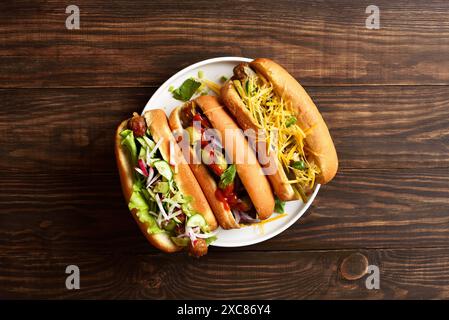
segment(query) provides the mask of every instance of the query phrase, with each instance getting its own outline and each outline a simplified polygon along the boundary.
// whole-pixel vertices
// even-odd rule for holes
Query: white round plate
[[[220,247],[240,247],[255,244],[269,239],[279,234],[285,230],[298,220],[307,210],[317,195],[320,185],[318,184],[315,188],[307,203],[300,201],[291,201],[286,203],[285,210],[286,215],[276,220],[260,225],[249,226],[238,229],[228,230],[218,229],[217,234],[217,240],[211,244]],[[188,78],[198,76],[198,71],[202,71],[206,79],[219,83],[222,76],[231,77],[233,73],[233,67],[240,62],[248,62],[253,59],[238,57],[221,57],[206,60],[196,63],[185,68],[174,75],[170,78],[155,92],[146,105],[143,112],[152,109],[164,109],[168,117],[175,107],[183,103],[174,99],[169,91],[170,86],[177,88]],[[273,213],[272,218],[279,214]]]

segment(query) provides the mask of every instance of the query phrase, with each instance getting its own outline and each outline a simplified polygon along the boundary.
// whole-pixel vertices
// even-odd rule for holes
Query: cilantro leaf
[[[190,79],[185,80],[179,88],[173,90],[172,93],[173,97],[178,100],[183,101],[189,101],[190,99],[201,85],[201,83],[194,80],[194,79],[188,78]]]
[[[275,200],[275,206],[274,211],[278,213],[284,213],[285,211],[285,203],[286,202],[282,201],[276,197]]]
[[[219,188],[222,189],[226,188],[228,185],[232,184],[235,178],[236,172],[236,168],[234,164],[232,164],[222,173],[220,177]]]

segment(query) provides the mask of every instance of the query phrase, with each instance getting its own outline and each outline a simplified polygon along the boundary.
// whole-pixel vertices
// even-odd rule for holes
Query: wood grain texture
[[[66,173],[110,173],[116,171],[113,153],[113,129],[134,111],[140,111],[154,91],[154,88],[123,89],[12,89],[0,90],[2,105],[0,109],[0,168],[1,172]],[[354,168],[371,169],[449,167],[449,91],[447,87],[433,86],[389,86],[385,87],[316,87],[308,88],[328,124],[339,155],[340,167],[344,169]]]
[[[381,30],[369,30],[365,28],[366,8],[370,3],[351,0],[305,1],[277,1],[275,11],[271,1],[237,1],[215,2],[199,0],[179,1],[129,1],[77,0],[81,13],[81,30],[71,30],[65,28],[67,2],[58,0],[42,1],[20,1],[3,1],[0,5],[0,87],[136,87],[158,85],[181,68],[203,59],[218,56],[270,57],[280,62],[306,85],[385,84],[449,84],[449,62],[443,53],[449,51],[449,22],[447,18],[449,3],[443,0],[418,1],[397,1],[379,0],[375,2],[381,11]]]
[[[380,248],[449,247],[449,174],[446,169],[434,170],[429,169],[411,173],[407,170],[341,170],[332,183],[322,188],[312,206],[304,217],[280,235],[270,240],[254,246],[240,248],[235,250],[306,250],[354,248]],[[131,253],[141,254],[155,251],[146,241],[131,218],[121,193],[117,175],[77,174],[39,175],[14,174],[3,176],[0,193],[0,252],[12,254],[24,254],[30,251],[43,254],[51,253],[57,255],[69,252],[83,252],[92,254],[111,253]]]
[[[104,299],[255,299],[378,299],[382,298],[395,299],[449,298],[449,253],[447,249],[416,249],[412,250],[382,250],[358,251],[366,256],[370,264],[379,266],[380,272],[380,290],[367,290],[365,284],[366,276],[356,281],[349,281],[342,278],[338,270],[342,260],[355,251],[341,250],[331,251],[281,252],[247,252],[243,254],[236,252],[213,252],[201,259],[192,259],[180,253],[171,255],[158,253],[141,255],[103,255],[89,255],[81,251],[76,255],[67,254],[42,256],[32,252],[12,257],[4,254],[0,254],[0,297],[71,299],[77,298]],[[65,287],[65,266],[76,263],[80,269],[80,290],[69,291]]]
[[[59,0],[0,2],[0,299],[20,298],[225,299],[381,299],[410,299],[449,298],[449,61],[445,55],[449,48],[449,2],[445,0],[377,1],[381,16],[381,30],[367,30],[365,7],[372,3],[350,0],[280,0],[273,6],[273,1],[134,1],[78,0],[81,13],[81,30],[66,30],[65,25],[67,3]],[[240,248],[211,248],[208,256],[198,260],[179,254],[169,255],[158,252],[148,244],[131,218],[121,192],[113,154],[113,134],[116,125],[134,111],[140,111],[159,85],[178,70],[202,59],[227,55],[274,58],[303,83],[322,112],[334,139],[340,160],[340,170],[335,180],[323,187],[306,215],[279,236],[258,245]],[[340,272],[342,261],[358,252],[380,268],[380,290],[366,290],[364,277],[354,281],[345,280]],[[68,291],[65,287],[65,267],[74,263],[81,268],[81,291]],[[349,263],[343,270],[356,270]]]

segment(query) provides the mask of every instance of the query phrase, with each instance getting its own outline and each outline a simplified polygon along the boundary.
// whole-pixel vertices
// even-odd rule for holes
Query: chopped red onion
[[[149,175],[143,160],[141,159],[139,159],[138,162],[138,164],[142,172],[145,177],[149,177],[147,176]]]
[[[260,219],[254,218],[253,218],[246,213],[242,211],[240,211],[241,220],[242,222],[255,223],[260,222]]]
[[[241,215],[239,210],[235,209],[233,209],[232,212],[234,216],[235,221],[238,225],[241,219]]]

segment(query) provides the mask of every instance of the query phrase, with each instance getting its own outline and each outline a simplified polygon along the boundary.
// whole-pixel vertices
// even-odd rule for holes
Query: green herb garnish
[[[201,83],[196,81],[193,79],[186,79],[179,88],[173,90],[172,93],[173,97],[178,100],[183,101],[189,101],[190,99],[195,93],[201,85]]]
[[[296,123],[297,121],[296,117],[292,116],[290,117],[286,120],[286,127],[289,127]]]
[[[232,164],[221,174],[220,178],[219,187],[220,189],[224,189],[231,184],[232,184],[235,178],[236,172],[236,166],[233,164]]]
[[[291,164],[291,168],[292,167],[295,169],[302,170],[306,169],[306,165],[304,161],[302,160],[300,161],[296,161]]]
[[[285,211],[285,202],[280,200],[280,199],[276,197],[275,200],[275,206],[274,211],[278,213],[284,213]]]

